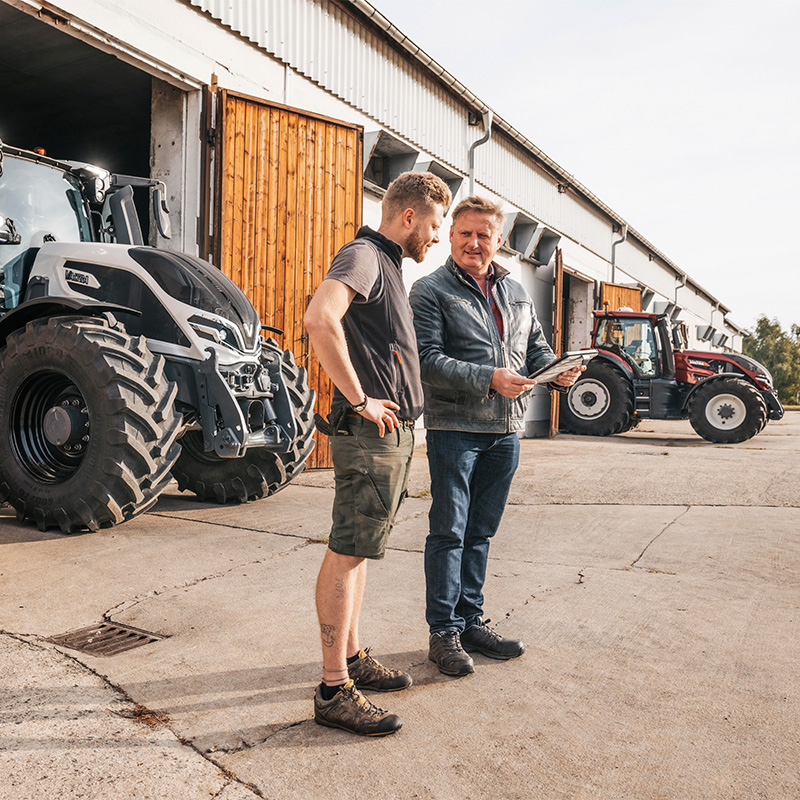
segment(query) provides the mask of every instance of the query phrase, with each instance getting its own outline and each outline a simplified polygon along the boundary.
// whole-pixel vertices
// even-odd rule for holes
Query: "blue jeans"
[[[432,504],[429,516],[429,533],[425,545],[426,617],[431,633],[446,630],[462,631],[475,623],[482,616],[483,592],[490,541],[500,524],[512,480],[519,461],[519,441],[516,434],[475,433],[445,430],[427,430],[427,450],[431,479]]]

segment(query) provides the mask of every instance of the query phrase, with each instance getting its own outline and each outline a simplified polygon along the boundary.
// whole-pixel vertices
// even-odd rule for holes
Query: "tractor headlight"
[[[225,325],[217,320],[204,318],[194,314],[189,320],[189,322],[195,332],[203,338],[234,349],[241,350],[235,332],[230,329]]]

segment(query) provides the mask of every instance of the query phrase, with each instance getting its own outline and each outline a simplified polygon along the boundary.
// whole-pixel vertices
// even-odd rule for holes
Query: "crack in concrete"
[[[242,739],[239,745],[227,747],[219,746],[213,746],[206,751],[206,754],[211,753],[217,753],[227,755],[237,754],[261,745],[265,743],[275,736],[285,731],[299,726],[309,722],[309,720],[301,720],[278,726],[267,735],[251,742]]]
[[[40,650],[44,649],[38,644],[39,637],[37,637],[33,634],[27,634],[9,631],[4,629],[0,629],[0,636],[6,636],[19,642],[34,650]]]
[[[424,552],[424,546],[420,548],[414,548],[392,547],[388,545],[386,549],[395,552],[415,553],[420,554]]]
[[[257,796],[261,798],[265,798],[265,796],[256,785],[239,778],[232,770],[217,761],[208,754],[203,752],[189,740],[185,739],[177,734],[175,734],[179,742],[192,750],[219,770],[225,777],[229,778],[229,782],[225,785],[217,796],[219,796],[229,784],[234,782],[253,792]]]
[[[522,606],[515,607],[506,612],[504,619],[507,620],[519,609],[517,608],[523,608],[528,605],[531,601],[536,599],[536,595],[532,595],[526,599]]]
[[[226,781],[218,792],[216,792],[209,800],[217,800],[223,793],[231,783],[230,781]]]
[[[138,702],[122,687],[114,683],[108,676],[103,674],[84,662],[77,656],[63,650],[54,645],[44,646],[40,643],[28,641],[13,633],[0,630],[0,634],[7,635],[24,643],[36,650],[43,651],[55,650],[68,661],[72,663],[80,669],[98,678],[104,685],[112,690],[124,701],[131,704],[132,710],[137,713],[130,718],[134,719],[150,714],[156,717],[162,717],[162,712],[155,712]],[[229,769],[198,749],[193,743],[182,736],[169,724],[168,712],[164,712],[168,720],[161,723],[175,738],[179,743],[191,749],[221,772],[229,780],[222,789],[220,793],[232,782],[239,784],[255,793],[259,797],[264,797],[257,787],[239,778]]]
[[[653,568],[635,567],[636,561],[640,560],[649,547],[662,535],[682,516],[692,507],[688,507],[665,527],[648,544],[633,563],[629,566],[619,567],[610,567],[584,566],[579,569],[577,580],[571,585],[586,585],[585,581],[588,570],[600,571],[630,571],[635,568],[645,570],[649,573],[674,576],[678,573]],[[557,562],[546,562],[518,559],[514,562],[540,566],[574,567],[574,565]],[[538,596],[534,594],[526,599],[520,606],[516,606],[505,613],[504,619],[507,620],[520,609],[525,607]],[[544,588],[540,594],[551,595],[568,590],[569,586],[564,586],[550,588]]]
[[[267,555],[262,558],[236,564],[224,570],[191,579],[183,583],[155,589],[143,595],[137,595],[132,598],[122,601],[104,612],[102,616],[103,621],[114,623],[113,615],[127,611],[148,600],[168,592],[191,588],[206,581],[223,578],[238,570],[267,563],[272,559],[288,556],[314,543],[307,539],[284,551]]]
[[[281,537],[307,540],[311,538],[308,534],[301,534],[267,530],[240,525],[215,521],[196,519],[188,519],[180,513],[158,512],[149,512],[149,515],[171,519],[175,519],[183,521],[189,521],[193,523],[211,526],[228,528],[239,531],[246,531],[254,533],[272,535]]]
[[[636,559],[630,565],[631,568],[637,568],[641,569],[641,567],[637,567],[637,563],[641,560],[650,547],[671,527],[681,518],[689,512],[693,506],[686,506],[675,518],[665,525],[665,527],[658,533],[652,539],[644,548]]]

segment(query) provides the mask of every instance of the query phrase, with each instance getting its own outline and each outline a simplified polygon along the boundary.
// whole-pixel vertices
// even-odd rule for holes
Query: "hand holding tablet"
[[[569,351],[553,361],[530,374],[529,378],[534,380],[539,384],[547,383],[556,380],[559,375],[572,369],[578,368],[588,363],[599,352],[595,349],[585,349],[576,351]]]

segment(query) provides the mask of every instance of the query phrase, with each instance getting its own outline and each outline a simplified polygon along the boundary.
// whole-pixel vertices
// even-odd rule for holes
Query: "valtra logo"
[[[65,270],[65,280],[69,283],[77,284],[91,288],[99,288],[100,284],[96,277],[90,273],[83,272],[67,268]]]

